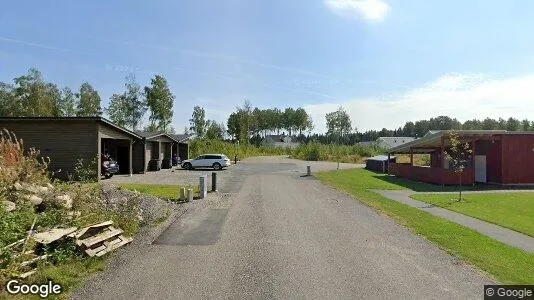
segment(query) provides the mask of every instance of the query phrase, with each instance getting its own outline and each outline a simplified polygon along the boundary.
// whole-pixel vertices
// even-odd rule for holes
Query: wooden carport
[[[410,164],[390,163],[388,167],[388,174],[392,174],[397,176],[430,183],[443,185],[468,184],[473,184],[476,182],[487,182],[488,177],[487,168],[490,168],[490,172],[498,173],[501,165],[497,165],[496,161],[501,161],[501,157],[496,153],[500,150],[502,136],[509,133],[501,130],[462,130],[458,131],[439,131],[430,132],[422,138],[393,148],[388,151],[388,156],[395,154],[410,154]],[[456,133],[459,139],[463,142],[468,143],[472,153],[467,162],[460,181],[459,175],[449,168],[446,158],[446,151],[450,148],[452,132]],[[413,154],[430,154],[431,160],[430,166],[414,166]],[[484,151],[477,151],[477,146],[484,147]],[[484,160],[476,161],[483,156]]]
[[[65,180],[73,179],[75,165],[81,158],[86,165],[96,160],[96,167],[97,175],[101,174],[101,159],[103,147],[102,141],[109,142],[115,146],[125,147],[123,161],[127,161],[126,173],[131,174],[137,171],[133,153],[142,145],[142,137],[128,130],[121,127],[102,117],[1,117],[0,122],[0,128],[14,132],[18,139],[23,139],[25,149],[34,148],[40,151],[40,156],[50,158],[49,169],[54,177]]]

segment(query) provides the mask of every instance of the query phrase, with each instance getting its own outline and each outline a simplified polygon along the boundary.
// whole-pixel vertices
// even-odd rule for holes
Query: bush
[[[72,181],[74,180],[85,183],[97,182],[99,174],[98,173],[98,157],[95,157],[92,161],[86,162],[83,158],[79,158],[76,163],[74,167],[74,174],[68,178]]]
[[[346,146],[346,145],[323,144],[313,141],[306,144],[302,144],[291,152],[291,157],[293,158],[311,161],[335,161],[339,160],[340,162],[355,163],[363,162],[364,158],[374,156],[380,154],[385,153],[385,150],[373,146],[361,145]]]
[[[190,142],[189,147],[191,157],[193,158],[199,155],[207,153],[223,153],[231,159],[233,159],[236,154],[239,160],[248,157],[257,156],[280,155],[288,155],[288,150],[283,148],[260,146],[255,146],[251,144],[247,145],[242,144],[238,146],[237,144],[219,140],[195,139]]]
[[[11,187],[15,182],[33,182],[37,184],[44,184],[50,182],[47,172],[49,162],[48,158],[44,159],[39,157],[40,152],[33,148],[28,149],[25,154],[22,140],[17,140],[15,134],[5,130],[0,133],[0,192],[7,187]]]

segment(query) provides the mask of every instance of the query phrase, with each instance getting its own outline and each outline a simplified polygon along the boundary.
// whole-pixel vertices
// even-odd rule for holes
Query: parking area
[[[154,184],[162,184],[189,185],[198,184],[199,180],[199,176],[205,175],[209,175],[214,171],[209,169],[191,170],[185,170],[178,167],[174,167],[171,169],[161,169],[160,171],[148,172],[144,174],[133,174],[132,176],[126,175],[116,175],[105,181],[111,183],[131,183]],[[217,173],[223,173],[228,172],[228,170],[221,170]]]
[[[292,159],[282,156],[269,156],[267,157],[260,157],[248,158],[238,163],[238,165],[231,165],[229,168],[217,171],[219,178],[232,177],[237,169],[240,171],[261,171],[269,173],[274,172],[288,172],[292,173],[299,172],[306,173],[306,166],[310,165],[313,172],[333,170],[337,169],[337,163],[333,162],[311,162]],[[212,169],[204,169],[186,170],[179,167],[174,167],[171,169],[163,169],[159,171],[147,172],[145,174],[121,175],[116,175],[106,181],[112,183],[131,183],[156,184],[195,185],[199,183],[199,176],[208,175],[208,181],[211,181],[211,173],[215,171]],[[339,163],[339,169],[360,168],[365,165],[357,164]],[[273,165],[273,170],[267,167]]]

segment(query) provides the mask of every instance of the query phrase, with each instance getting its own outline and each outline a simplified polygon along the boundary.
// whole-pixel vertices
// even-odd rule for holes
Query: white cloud
[[[498,118],[513,118],[534,120],[534,74],[522,76],[499,78],[492,77],[482,74],[450,74],[439,77],[434,81],[419,88],[415,88],[393,96],[383,97],[360,98],[336,102],[305,106],[306,110],[310,113],[314,121],[316,132],[326,132],[325,113],[336,110],[341,104],[351,117],[354,126],[361,130],[388,128],[389,129],[397,128],[404,125],[408,121],[414,121],[442,115],[446,115],[464,121],[475,118],[482,119],[487,117]]]
[[[325,0],[325,4],[332,12],[342,16],[360,18],[362,18],[368,21],[377,23],[383,21],[391,9],[390,5],[382,0]]]

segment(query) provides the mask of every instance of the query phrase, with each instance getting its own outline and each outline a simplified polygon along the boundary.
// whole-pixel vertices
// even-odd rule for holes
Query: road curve
[[[75,299],[159,299],[258,298],[291,299],[298,298],[321,299],[360,299],[364,298],[399,299],[464,299],[481,298],[484,284],[491,284],[492,280],[441,250],[436,246],[346,195],[335,191],[310,177],[302,177],[302,165],[289,160],[277,159],[273,161],[263,159],[245,161],[220,175],[221,186],[219,195],[211,194],[207,200],[199,200],[190,205],[188,212],[173,223],[151,244],[130,246],[116,257],[108,270],[95,276],[74,294]]]

